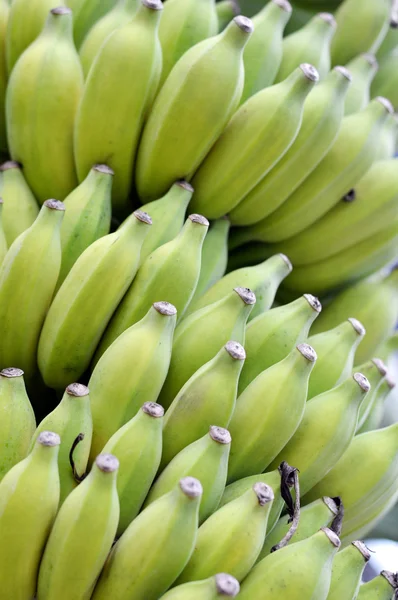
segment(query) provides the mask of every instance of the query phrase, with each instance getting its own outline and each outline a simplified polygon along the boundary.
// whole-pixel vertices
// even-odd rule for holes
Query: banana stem
[[[341,535],[342,527],[344,516],[344,505],[340,497],[333,498],[338,508],[338,511],[336,516],[333,520],[329,528],[340,537]]]
[[[288,511],[290,515],[292,524],[289,530],[282,540],[276,545],[271,548],[271,553],[272,553],[286,546],[291,540],[298,528],[300,517],[300,491],[298,469],[289,466],[286,462],[282,462],[278,469],[281,474],[281,494],[287,506]],[[295,492],[295,498],[294,507],[290,491],[290,489],[293,485]]]
[[[78,444],[83,440],[85,436],[84,433],[79,433],[79,434],[76,438],[73,443],[69,454],[69,458],[70,464],[72,468],[74,479],[79,483],[80,483],[85,479],[86,475],[86,472],[81,475],[78,474],[75,466],[75,462],[73,456],[75,450]]]

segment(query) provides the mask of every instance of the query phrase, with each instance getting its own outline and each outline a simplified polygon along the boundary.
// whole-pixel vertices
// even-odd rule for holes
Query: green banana
[[[2,199],[0,197],[0,266],[3,261],[7,253],[8,248],[7,243],[6,237],[3,225],[3,207],[4,203]]]
[[[119,305],[108,325],[95,356],[95,363],[117,338],[127,329],[142,319],[152,304],[160,297],[166,298],[176,307],[178,314],[178,320],[181,319],[193,295],[200,274],[202,246],[209,224],[205,217],[195,214],[191,214],[180,232],[175,239],[163,245],[152,253],[145,261],[139,269],[136,276]]]
[[[241,104],[260,90],[273,84],[282,60],[283,52],[283,32],[292,14],[292,8],[288,0],[271,0],[253,19],[254,31],[244,51],[245,83],[241,100]]]
[[[43,431],[53,431],[61,437],[61,444],[58,459],[60,482],[60,502],[62,503],[72,490],[78,485],[70,461],[70,454],[77,436],[83,434],[82,439],[73,452],[73,459],[76,473],[80,478],[85,474],[87,466],[92,436],[92,420],[90,408],[89,388],[76,382],[68,386],[59,404],[52,412],[48,414],[38,426],[32,438],[31,447],[33,446],[40,435]]]
[[[308,343],[315,349],[318,359],[310,376],[308,392],[308,400],[332,388],[347,378],[353,369],[356,350],[366,333],[365,329],[357,319],[350,318],[337,327],[325,332],[312,336],[308,339]]]
[[[255,294],[248,288],[237,287],[220,300],[196,311],[191,315],[184,319],[177,329],[174,339],[172,356],[167,377],[159,397],[159,402],[167,409],[184,385],[197,370],[212,358],[227,341],[232,339],[239,343],[244,344],[246,322],[256,301]]]
[[[24,231],[33,224],[39,212],[39,208],[37,203],[24,178],[21,165],[14,161],[7,161],[0,166],[0,196],[5,201],[5,205],[3,209],[2,221],[5,235],[8,247]]]
[[[336,67],[309,95],[304,105],[303,120],[298,136],[292,145],[286,153],[271,170],[231,212],[230,217],[233,224],[242,225],[249,225],[260,221],[278,208],[300,185],[311,173],[326,154],[336,138],[344,115],[344,101],[351,82],[350,73],[343,67]],[[252,230],[237,230],[232,240],[235,244],[241,242]]]
[[[102,45],[86,81],[75,124],[74,150],[78,176],[80,181],[84,179],[94,163],[101,161],[109,165],[115,173],[112,191],[113,207],[117,214],[125,215],[131,212],[129,199],[139,138],[145,120],[151,107],[158,87],[161,69],[161,50],[158,33],[162,4],[160,0],[142,0],[137,12],[130,22],[114,31]]]
[[[41,373],[46,385],[58,389],[64,387],[73,377],[76,381],[84,372],[89,365],[99,341],[113,313],[129,286],[138,268],[140,248],[152,222],[148,214],[137,210],[129,226],[99,239],[88,247],[78,258],[60,288],[48,312],[41,334],[38,351],[38,362]]]
[[[330,50],[331,42],[336,30],[336,22],[332,14],[328,13],[319,13],[312,18],[309,22],[296,32],[289,35],[283,40],[283,54],[282,61],[275,79],[276,84],[290,75],[301,63],[305,62],[313,64],[318,71],[321,79],[325,78],[331,67]]]
[[[345,114],[348,115],[359,111],[366,107],[370,100],[370,90],[371,84],[377,72],[379,64],[373,54],[364,53],[357,56],[346,65],[353,78],[353,81],[347,94],[345,102]]]
[[[218,20],[215,0],[167,0],[159,29],[159,38],[162,46],[163,64],[161,79],[161,86],[165,82],[174,66],[179,60],[191,47],[204,40],[218,33]]]
[[[185,384],[172,402],[165,415],[163,431],[163,444],[161,465],[162,469],[181,451],[190,444],[205,434],[212,423],[217,423],[223,427],[227,427],[234,411],[237,394],[237,387],[239,378],[246,355],[244,348],[237,342],[229,341],[212,359],[196,371]]]
[[[216,511],[225,488],[229,455],[231,442],[231,437],[228,430],[217,426],[211,426],[207,434],[183,449],[180,453],[176,455],[162,472],[155,482],[150,491],[145,502],[145,507],[151,504],[159,498],[172,490],[180,479],[186,476],[192,476],[200,480],[203,488],[203,493],[199,511],[199,525]]]
[[[84,75],[86,78],[93,63],[101,47],[110,34],[118,28],[128,23],[133,17],[137,10],[138,0],[118,0],[114,7],[101,18],[95,22],[85,37],[80,47],[79,52],[80,59],[82,66]]]
[[[36,356],[40,333],[48,309],[50,304],[58,276],[61,260],[60,228],[64,212],[64,204],[55,200],[49,200],[44,203],[35,222],[12,243],[0,267],[0,320],[2,324],[2,337],[0,349],[0,368],[4,368],[16,363],[25,373],[25,379],[30,380],[36,371]]]
[[[1,0],[0,5],[0,116],[0,150],[3,152],[7,152],[7,139],[5,115],[5,98],[8,76],[6,58],[6,42],[7,30],[10,8],[7,0]]]
[[[333,562],[331,584],[327,600],[356,600],[359,590],[364,569],[371,556],[370,552],[363,542],[359,541],[354,541],[347,547],[336,555]]]
[[[13,159],[22,163],[25,177],[37,199],[41,202],[52,197],[64,199],[76,185],[77,181],[76,177],[73,152],[73,127],[78,105],[83,89],[83,76],[79,58],[72,39],[72,14],[69,8],[60,6],[51,10],[41,33],[34,43],[24,52],[12,72],[7,89],[6,100],[6,115],[9,149]]]
[[[381,44],[387,32],[389,24],[391,7],[391,0],[379,0],[375,3],[374,0],[345,0],[337,10],[335,14],[337,25],[337,31],[332,42],[331,50],[332,64],[345,64],[359,54],[363,52],[375,53]]]
[[[382,43],[377,51],[377,59],[382,60],[398,47],[398,13],[391,16],[389,29]]]
[[[99,238],[109,233],[111,221],[111,194],[113,171],[105,165],[95,165],[91,170],[86,178],[64,201],[66,212],[61,229],[62,262],[59,277],[57,283],[57,289],[61,286],[70,270],[84,250]]]
[[[117,490],[120,502],[120,517],[117,529],[117,536],[121,535],[137,515],[140,510],[158,469],[162,452],[162,424],[164,411],[161,406],[153,402],[146,402],[132,419],[123,426],[112,436],[103,449],[102,454],[112,454],[120,461],[120,467],[117,480]]]
[[[297,429],[286,445],[268,468],[273,470],[283,461],[291,462],[292,458],[300,473],[300,488],[303,495],[310,490],[329,472],[344,454],[353,439],[357,426],[360,406],[370,389],[370,385],[365,376],[360,373],[356,373],[336,387],[314,398],[308,402],[302,419]]]
[[[252,267],[245,267],[228,273],[218,281],[193,304],[189,307],[188,314],[204,308],[215,302],[219,301],[227,295],[231,289],[237,286],[246,286],[253,290],[256,296],[256,304],[251,313],[249,318],[254,318],[271,308],[277,291],[280,284],[292,270],[292,266],[290,261],[285,254],[276,254],[267,260]]]
[[[197,533],[199,508],[202,492],[202,488],[199,481],[191,477],[186,477],[177,484],[174,490],[163,496],[142,512],[131,524],[113,548],[95,589],[92,600],[125,600],[130,597],[136,600],[157,600],[172,584],[182,571],[194,549]]]
[[[26,392],[23,376],[23,370],[16,368],[7,368],[0,371],[0,410],[2,417],[0,423],[0,446],[1,452],[0,475],[0,481],[13,466],[25,458],[28,453],[32,437],[36,428],[36,422],[34,412]]]
[[[91,407],[94,427],[91,451],[91,461],[101,451],[106,443],[116,431],[136,415],[143,403],[156,401],[165,379],[169,367],[174,329],[176,322],[176,308],[167,302],[157,302],[149,310],[145,317],[122,334],[103,355],[94,369],[89,382],[91,393]],[[132,368],[131,357],[134,357],[134,368]],[[117,401],[110,402],[113,397]]]
[[[337,535],[331,530],[327,528],[323,528],[310,538],[283,548],[266,557],[256,565],[241,586],[240,600],[261,600],[265,598],[269,600],[280,600],[283,596],[315,600],[326,600],[330,585],[333,558],[336,554],[340,546],[340,541]]]
[[[383,341],[377,350],[377,355],[390,367],[391,360],[395,355],[398,350],[398,331],[394,331],[389,337]]]
[[[195,191],[192,202],[193,209],[204,214],[211,219],[218,218],[231,211],[266,175],[289,149],[298,135],[302,119],[305,99],[319,79],[318,73],[312,65],[302,64],[282,83],[262,90],[246,101],[235,114],[197,171],[192,181]],[[273,143],[268,143],[271,138]]]
[[[159,93],[145,127],[139,149],[136,173],[136,186],[141,201],[147,202],[163,194],[175,180],[182,177],[190,179],[221,133],[239,104],[244,82],[243,50],[253,30],[253,26],[250,20],[242,16],[237,16],[222,33],[198,44],[186,52],[175,67]],[[199,101],[201,109],[192,120],[192,108]],[[204,86],[206,90],[206,103],[201,102]]]
[[[364,110],[344,118],[336,139],[330,150],[316,168],[282,206],[262,222],[257,225],[257,232],[261,230],[261,240],[269,242],[277,242],[289,238],[307,228],[320,218],[336,205],[347,192],[352,189],[371,166],[376,157],[381,131],[389,113],[393,112],[390,102],[383,98],[376,98]]]
[[[358,600],[395,600],[398,589],[398,575],[388,571],[382,571],[380,575],[360,586],[358,597]]]
[[[371,391],[361,405],[358,420],[358,429],[362,427],[374,405],[375,399],[379,389],[387,375],[387,367],[380,358],[373,358],[372,360],[362,364],[356,368],[368,378],[371,386]]]
[[[239,582],[232,576],[224,573],[221,573],[199,582],[190,582],[174,588],[161,597],[161,600],[215,600],[227,597],[235,597],[238,595],[240,588]]]
[[[262,372],[286,357],[289,352],[298,344],[307,339],[310,327],[321,311],[322,307],[318,299],[310,294],[305,295],[289,304],[277,307],[264,313],[251,321],[246,328],[245,348],[247,355],[239,381],[238,389],[240,394]]]
[[[371,91],[372,96],[379,95],[379,93],[384,93],[394,106],[395,110],[398,110],[397,76],[398,54],[398,49],[395,49],[392,53],[380,61],[380,68],[373,81]]]
[[[57,461],[60,438],[56,433],[42,431],[30,455],[12,468],[0,483],[0,545],[2,558],[0,564],[1,595],[3,599],[24,600],[31,599],[35,593],[40,561],[49,534],[57,512],[59,497],[59,479]]]
[[[379,428],[382,422],[384,414],[384,408],[385,402],[391,391],[396,387],[396,383],[388,373],[381,383],[381,384],[376,392],[367,417],[358,431],[358,433],[363,433],[374,430]]]
[[[255,562],[260,551],[266,534],[268,518],[274,499],[274,494],[271,487],[258,481],[252,488],[235,500],[229,503],[214,513],[199,529],[194,551],[188,563],[175,584],[203,579],[211,576],[221,571],[231,573],[238,581],[242,581],[250,571]]]
[[[216,3],[216,11],[218,19],[218,28],[219,32],[223,31],[234,17],[238,16],[240,12],[240,8],[238,4],[237,0],[221,0]]]
[[[379,150],[377,158],[378,161],[383,161],[387,159],[391,159],[395,156],[397,143],[398,139],[398,118],[395,112],[394,114],[389,115],[385,123],[379,143]]]
[[[114,7],[116,0],[66,0],[66,4],[72,9],[74,18],[73,28],[74,30],[74,39],[76,47],[79,49],[86,36],[94,24]]]
[[[263,471],[275,458],[295,432],[303,416],[307,395],[309,377],[316,360],[316,352],[308,344],[299,344],[286,358],[259,374],[239,397],[229,427],[233,441],[229,463],[228,484],[248,475]]]

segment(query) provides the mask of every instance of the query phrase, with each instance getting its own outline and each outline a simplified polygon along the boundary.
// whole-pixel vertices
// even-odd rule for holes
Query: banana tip
[[[273,0],[273,3],[280,7],[283,10],[288,13],[291,13],[293,9],[289,1],[287,0]]]
[[[160,418],[164,416],[164,409],[161,405],[154,402],[146,402],[142,407],[142,411],[152,417],[156,418]]]
[[[330,541],[336,548],[340,548],[341,544],[341,542],[339,536],[333,531],[329,528],[325,527],[320,529],[323,531]]]
[[[103,174],[114,176],[114,171],[108,165],[104,164],[97,164],[93,166],[93,170],[94,170]]]
[[[300,67],[305,77],[310,81],[314,82],[318,82],[319,80],[319,74],[316,68],[312,65],[308,63],[301,63]]]
[[[116,471],[119,467],[119,461],[116,457],[111,454],[101,454],[96,457],[95,462],[96,466],[104,473],[111,473]]]
[[[377,101],[383,105],[388,113],[390,114],[394,114],[394,108],[390,100],[382,96],[379,96],[375,98],[375,101]]]
[[[160,314],[166,316],[173,316],[177,314],[177,310],[175,306],[172,304],[166,301],[160,301],[153,304],[153,308]]]
[[[346,79],[350,82],[352,82],[353,77],[349,70],[346,67],[339,65],[335,67],[334,68],[333,70],[339,73]]]
[[[145,212],[140,210],[134,211],[134,215],[137,219],[138,220],[146,224],[151,225],[152,225],[152,220],[148,213]]]
[[[234,597],[237,596],[240,590],[240,585],[237,579],[232,576],[228,574],[222,573],[218,573],[220,574],[215,575],[215,580],[217,592],[222,595],[230,597]]]
[[[52,14],[57,16],[70,15],[72,14],[72,10],[69,8],[65,6],[60,6],[52,9],[50,11]]]
[[[231,443],[232,438],[230,433],[227,429],[217,426],[210,426],[209,430],[209,434],[212,440],[213,440],[218,443],[223,445],[227,445]]]
[[[370,391],[371,387],[371,386],[367,378],[361,373],[353,373],[353,378],[362,390],[362,391],[366,393]]]
[[[43,205],[51,210],[61,211],[65,211],[65,206],[63,202],[53,199],[49,199],[44,202]]]
[[[352,545],[357,548],[362,555],[366,563],[370,560],[371,556],[371,552],[370,551],[363,541],[358,540],[352,542]]]
[[[152,10],[162,10],[163,8],[163,4],[161,0],[141,0],[142,4],[148,8]]]
[[[335,18],[333,15],[333,14],[326,12],[322,12],[317,15],[317,16],[328,24],[332,27],[335,28],[337,27],[337,23]]]
[[[199,214],[190,214],[188,218],[194,223],[208,227],[209,226],[209,222],[207,218]]]
[[[2,370],[1,369],[0,376],[2,376],[8,378],[20,377],[24,375],[24,371],[21,369],[13,367],[9,367],[11,368],[6,368]]]
[[[378,66],[378,62],[376,58],[373,54],[369,53],[364,53],[361,55],[368,63],[368,64],[374,68],[377,68]]]
[[[192,194],[194,193],[194,189],[192,185],[185,180],[177,180],[174,185],[178,186],[191,193]]]
[[[71,396],[76,397],[84,397],[89,395],[89,391],[88,387],[82,384],[78,383],[73,383],[66,387],[66,393]]]
[[[237,15],[233,20],[233,21],[243,32],[251,34],[252,33],[254,29],[253,22],[247,17],[241,15]]]
[[[182,492],[188,497],[193,499],[201,496],[203,492],[202,486],[199,480],[193,477],[185,477],[179,481],[179,486]]]
[[[11,169],[22,169],[22,164],[16,161],[14,161],[10,160],[5,162],[0,165],[0,171],[5,171]]]
[[[304,343],[303,343],[296,346],[297,349],[300,353],[307,361],[312,362],[316,362],[317,358],[317,354],[314,348],[308,344]]]
[[[363,336],[366,334],[366,330],[365,328],[360,321],[355,318],[348,318],[348,320],[351,324],[354,329],[358,334],[358,335]]]
[[[375,365],[379,372],[382,376],[386,376],[388,371],[387,367],[381,358],[373,358],[371,362]]]
[[[238,287],[237,287],[233,290],[238,294],[245,304],[250,305],[254,305],[256,302],[256,297],[253,291],[248,288]]]
[[[322,305],[319,299],[311,294],[304,294],[304,297],[312,308],[314,308],[312,309],[318,313],[322,312]]]
[[[37,440],[39,444],[43,446],[52,447],[58,446],[62,443],[61,442],[60,436],[56,433],[49,431],[42,431],[39,436]]]
[[[233,341],[228,341],[226,345],[225,344],[225,349],[232,358],[236,360],[245,360],[246,358],[246,353],[244,348],[239,342]]]
[[[262,482],[256,482],[253,486],[253,490],[257,496],[258,502],[260,506],[264,506],[268,503],[274,500],[274,493],[272,488],[268,485]]]
[[[289,273],[293,270],[293,266],[291,261],[290,260],[285,254],[281,253],[279,255],[282,260],[283,260],[286,265],[288,269]]]

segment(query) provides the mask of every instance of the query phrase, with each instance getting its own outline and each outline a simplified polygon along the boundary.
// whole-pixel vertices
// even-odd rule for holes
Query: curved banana
[[[116,0],[66,0],[67,6],[71,8],[73,12],[73,19],[74,41],[77,49],[79,49],[86,36],[95,23],[114,7]]]
[[[353,600],[357,598],[362,578],[362,574],[366,565],[371,557],[371,553],[362,541],[353,541],[350,545],[339,552],[335,557],[333,562],[331,586],[329,591],[328,600]]]
[[[392,53],[380,61],[380,65],[379,70],[374,79],[372,84],[371,91],[372,96],[378,95],[383,92],[392,103],[396,111],[398,110],[397,74],[398,58],[398,49],[395,49]]]
[[[395,380],[387,373],[385,378],[382,381],[375,395],[373,402],[366,419],[358,430],[358,433],[363,433],[374,430],[379,428],[382,422],[384,414],[384,408],[385,402],[393,389],[395,388],[396,384]]]
[[[390,25],[387,33],[382,43],[378,49],[376,55],[379,60],[383,59],[387,56],[398,47],[398,12],[394,13],[394,11],[390,19]]]
[[[190,582],[176,587],[171,590],[161,597],[161,600],[187,600],[188,597],[191,600],[216,600],[221,598],[230,597],[232,598],[238,595],[240,588],[239,582],[232,576],[224,573],[220,573],[205,580],[197,582]]]
[[[7,243],[9,247],[16,238],[33,224],[39,212],[39,208],[36,200],[28,186],[24,177],[21,165],[14,161],[7,161],[0,166],[0,196],[5,202],[2,218],[4,231]]]
[[[366,107],[370,100],[370,91],[371,85],[379,67],[378,62],[373,54],[364,53],[357,56],[345,65],[352,76],[353,80],[345,100],[345,116],[359,111]]]
[[[368,361],[356,368],[368,378],[371,386],[371,391],[361,405],[358,420],[358,424],[357,429],[361,428],[368,416],[374,405],[375,399],[379,389],[387,375],[388,371],[386,366],[380,358],[374,358],[370,361]]]
[[[381,161],[388,159],[391,159],[395,156],[398,138],[398,117],[396,113],[395,113],[388,116],[387,120],[384,126],[379,144],[379,149],[377,159]]]
[[[237,0],[221,0],[216,3],[216,10],[218,21],[218,28],[219,32],[223,31],[234,17],[239,15],[240,9]]]
[[[382,571],[380,575],[360,586],[359,592],[357,600],[394,600],[396,597],[398,589],[398,575],[388,571]]]

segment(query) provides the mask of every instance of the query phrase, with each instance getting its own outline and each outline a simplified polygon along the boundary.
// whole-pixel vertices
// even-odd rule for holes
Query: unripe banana
[[[312,65],[302,64],[282,83],[260,91],[244,103],[235,114],[201,165],[192,182],[195,189],[192,205],[194,210],[205,213],[209,219],[218,218],[231,211],[251,191],[285,154],[296,138],[301,124],[305,99],[320,77]],[[274,140],[273,145],[268,144],[270,137]]]
[[[1,0],[0,5],[0,116],[0,150],[3,152],[7,152],[7,141],[5,115],[5,98],[8,76],[6,58],[6,44],[7,28],[10,8],[9,5],[8,0]]]
[[[241,582],[250,571],[256,560],[263,544],[266,533],[268,518],[274,498],[272,487],[258,481],[252,488],[240,497],[224,506],[213,514],[199,529],[194,551],[186,567],[178,579],[176,584],[203,579],[222,571],[230,573]]]
[[[178,393],[191,376],[202,366],[212,358],[228,340],[234,340],[244,345],[246,323],[256,301],[255,294],[248,288],[237,287],[220,300],[195,312],[182,321],[177,330],[174,338],[173,349],[170,365],[166,380],[159,397],[159,401],[167,409]]]
[[[61,268],[57,284],[57,289],[60,287],[73,265],[84,250],[98,239],[109,233],[111,221],[111,194],[113,171],[105,165],[95,165],[87,177],[64,201],[66,212],[61,229],[61,237],[62,257]]]
[[[379,149],[377,159],[379,161],[383,161],[387,159],[391,159],[395,156],[397,143],[398,139],[398,117],[396,113],[394,113],[389,115],[387,119],[383,128],[381,138],[379,142]]]
[[[369,381],[371,386],[371,391],[361,405],[358,420],[358,429],[362,427],[373,407],[377,392],[387,375],[387,367],[380,358],[375,358],[355,368],[365,375]]]
[[[36,357],[39,338],[41,329],[53,295],[61,263],[60,227],[64,213],[64,204],[55,200],[49,200],[44,203],[38,216],[34,223],[13,242],[6,255],[0,268],[0,320],[3,325],[0,352],[0,369],[15,364],[24,370],[26,379],[30,380],[36,371]]]
[[[358,433],[363,433],[374,430],[379,428],[382,422],[384,414],[384,408],[385,402],[392,391],[395,387],[396,383],[388,373],[381,383],[376,393],[367,417],[358,431]]]
[[[221,0],[216,3],[216,11],[218,19],[218,28],[219,32],[223,31],[234,17],[239,15],[240,11],[240,8],[237,0]]]
[[[394,357],[396,352],[398,352],[398,331],[394,331],[393,333],[382,342],[377,350],[377,354],[390,368],[391,364],[391,361]]]
[[[260,90],[273,84],[282,60],[283,52],[283,32],[292,14],[292,8],[288,0],[272,0],[253,18],[254,32],[244,51],[245,83],[241,100],[241,104]]]
[[[5,206],[3,209],[2,222],[8,247],[24,231],[33,224],[39,212],[39,208],[35,199],[24,178],[21,165],[14,161],[7,161],[0,166],[0,196],[5,202]]]
[[[259,374],[238,398],[235,410],[229,427],[233,441],[229,462],[228,483],[249,475],[264,471],[284,447],[296,430],[303,416],[307,395],[309,377],[316,360],[316,352],[308,344],[299,344],[286,358]]]
[[[251,321],[246,328],[245,348],[247,352],[247,357],[239,381],[239,394],[262,372],[286,357],[296,345],[303,342],[307,339],[310,327],[321,311],[322,307],[318,299],[310,294],[305,295],[289,304],[275,308],[264,313]]]
[[[370,385],[365,376],[360,373],[356,373],[336,387],[314,398],[308,402],[302,419],[297,430],[277,457],[269,466],[271,470],[277,467],[283,460],[291,464],[292,459],[299,470],[300,474],[300,489],[304,495],[317,484],[334,466],[344,454],[353,439],[357,426],[360,406],[370,389]],[[345,498],[341,496],[344,503]]]
[[[21,461],[27,456],[31,443],[31,439],[35,431],[36,425],[34,412],[26,392],[23,376],[23,370],[16,368],[7,368],[0,371],[0,412],[2,416],[0,423],[0,451],[1,455],[0,472],[0,481],[13,466]]]
[[[398,46],[398,13],[392,14],[388,31],[382,43],[378,49],[376,55],[379,60],[383,59],[396,49]]]
[[[346,65],[353,78],[353,81],[347,94],[345,102],[345,116],[359,111],[366,107],[370,100],[370,90],[371,84],[378,70],[378,63],[376,59],[372,54],[365,53],[359,55],[354,58]]]
[[[345,380],[349,376],[353,369],[356,350],[366,333],[366,331],[362,324],[356,319],[351,318],[331,330],[312,336],[308,339],[308,343],[315,349],[318,358],[310,377],[308,392],[308,400],[332,388]]]
[[[135,14],[137,10],[138,0],[118,0],[114,7],[101,18],[95,22],[85,37],[79,51],[80,60],[82,65],[84,75],[86,78],[93,63],[102,45],[109,35],[118,28],[128,23]]]
[[[340,540],[334,532],[327,528],[323,528],[308,539],[283,548],[266,557],[256,565],[242,585],[240,594],[241,600],[261,600],[265,598],[269,600],[280,600],[283,596],[321,600],[326,600],[329,591],[333,559],[340,546]]]
[[[74,39],[77,50],[79,49],[87,34],[95,23],[114,7],[116,0],[66,0],[66,4],[73,10],[73,19]]]
[[[118,537],[123,533],[139,512],[157,472],[162,452],[162,424],[164,411],[161,406],[153,402],[146,402],[134,417],[122,427],[112,436],[103,449],[102,454],[112,453],[119,460],[120,466],[117,481],[117,489],[120,502],[120,517],[117,532]]]
[[[0,197],[0,266],[3,261],[7,253],[8,248],[7,243],[6,237],[3,225],[3,211],[4,211],[3,207],[4,203],[2,199]]]
[[[303,120],[300,130],[295,141],[286,153],[271,170],[232,211],[230,216],[233,223],[239,225],[248,225],[260,221],[278,208],[299,186],[311,173],[327,153],[337,136],[344,114],[344,100],[351,81],[350,73],[343,67],[336,67],[309,95],[304,105]],[[251,229],[246,230],[237,230],[232,240],[235,245],[244,241],[247,234],[251,235]]]
[[[347,547],[336,555],[333,562],[331,584],[327,600],[355,600],[358,596],[358,594],[364,569],[371,557],[371,553],[362,541],[354,541]]]
[[[228,26],[224,32],[197,45],[189,50],[178,62],[159,93],[145,127],[139,150],[136,174],[136,184],[139,197],[144,203],[165,193],[172,183],[179,178],[191,178],[221,133],[239,104],[244,81],[243,50],[253,30],[252,22],[245,17],[238,16]],[[201,110],[192,120],[192,107],[200,101]],[[201,102],[204,86],[206,90],[206,103]]]
[[[78,258],[58,291],[47,315],[41,334],[38,352],[38,364],[46,385],[59,389],[68,384],[71,378],[78,379],[88,367],[100,339],[112,315],[128,288],[138,268],[141,246],[151,224],[150,216],[141,211],[136,211],[129,226],[99,239],[88,247]]]
[[[1,556],[0,567],[1,595],[3,599],[24,600],[31,599],[35,593],[40,561],[49,534],[57,512],[59,497],[59,480],[57,459],[60,439],[56,433],[42,431],[30,455],[11,469],[0,483],[0,548]]]
[[[142,0],[136,14],[130,22],[114,31],[102,45],[86,81],[75,124],[75,157],[78,176],[81,182],[86,176],[94,163],[103,162],[109,165],[115,172],[112,194],[113,209],[122,216],[131,212],[129,199],[139,137],[145,120],[151,107],[158,87],[161,69],[161,50],[158,35],[158,30],[162,7],[160,0]]]
[[[73,152],[73,128],[78,105],[83,89],[83,76],[78,55],[73,43],[72,34],[72,14],[69,8],[60,6],[51,10],[41,34],[23,55],[13,70],[8,85],[6,99],[6,112],[8,141],[12,159],[22,163],[26,179],[36,197],[41,202],[50,197],[65,198],[77,184]]]
[[[57,407],[43,419],[36,429],[31,442],[31,448],[35,444],[37,439],[43,431],[53,431],[61,437],[61,444],[58,459],[60,482],[60,502],[61,504],[77,484],[70,461],[70,454],[74,443],[79,434],[83,434],[82,439],[73,451],[73,459],[77,475],[81,477],[85,474],[87,466],[92,436],[92,420],[90,406],[89,389],[80,383],[73,383],[67,387],[63,396]]]
[[[162,86],[174,66],[183,55],[194,45],[218,33],[218,21],[215,0],[168,0],[164,12],[159,29],[159,38],[162,46],[163,62],[161,81]]]
[[[377,95],[382,92],[387,96],[394,106],[395,110],[398,110],[397,74],[398,56],[398,50],[396,49],[389,55],[381,60],[379,70],[374,79],[372,84],[371,91],[372,96]]]
[[[143,403],[156,401],[167,374],[170,361],[173,336],[176,320],[176,308],[167,302],[157,302],[149,310],[146,316],[139,322],[127,330],[114,342],[97,363],[89,381],[94,429],[91,453],[91,461],[101,451],[106,443],[116,431],[136,415]],[[134,368],[131,368],[131,356],[134,356]],[[117,398],[115,402],[110,402],[111,398]]]
[[[388,571],[382,571],[380,575],[360,586],[359,592],[356,600],[395,600],[398,589],[398,575]]]
[[[218,423],[223,427],[227,427],[234,411],[239,377],[246,355],[244,348],[238,342],[230,341],[217,353],[214,358],[200,368],[186,383],[173,401],[166,413],[164,421],[162,459],[160,467],[164,468],[176,455],[190,444],[205,434],[213,423]]]
[[[140,267],[134,280],[124,296],[108,325],[95,356],[95,363],[117,338],[127,329],[142,319],[155,301],[159,298],[166,298],[177,308],[178,320],[182,317],[193,295],[199,277],[201,265],[202,246],[209,224],[206,218],[197,214],[191,214],[180,232],[175,239],[163,245],[152,253]]]
[[[186,477],[179,482],[174,490],[163,496],[146,509],[133,521],[114,547],[106,564],[93,594],[92,600],[126,600],[132,598],[136,600],[156,600],[171,586],[183,569],[193,552],[197,535],[198,515],[202,489],[200,482],[192,477]]]
[[[240,588],[239,582],[232,576],[224,573],[220,573],[205,580],[197,582],[191,582],[175,587],[160,598],[163,600],[219,600],[220,598],[233,597],[238,595]]]

